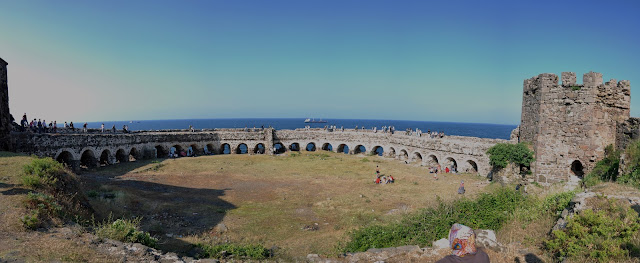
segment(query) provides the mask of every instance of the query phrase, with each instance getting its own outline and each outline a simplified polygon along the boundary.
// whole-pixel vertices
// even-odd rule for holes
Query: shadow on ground
[[[155,163],[151,161],[138,161],[81,171],[79,178],[82,182],[90,198],[91,204],[95,210],[99,220],[108,220],[108,218],[127,218],[142,217],[141,228],[159,239],[159,250],[170,251],[183,255],[194,256],[194,245],[183,240],[183,236],[204,236],[214,239],[219,236],[224,227],[220,231],[212,230],[222,221],[227,211],[237,208],[232,204],[219,198],[229,189],[189,188],[139,180],[121,179],[120,177],[128,172]]]

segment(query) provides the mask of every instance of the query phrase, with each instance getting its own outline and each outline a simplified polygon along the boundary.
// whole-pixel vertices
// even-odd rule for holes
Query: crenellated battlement
[[[562,72],[559,84],[557,75],[549,73],[540,74],[524,81],[521,123],[519,130],[519,140],[532,143],[536,156],[536,160],[532,168],[537,181],[545,183],[570,180],[572,174],[579,177],[592,169],[596,161],[602,158],[605,146],[616,143],[617,126],[630,118],[630,82],[626,80],[619,81],[612,79],[604,83],[602,74],[597,72],[588,72],[583,75],[582,84],[577,83],[577,77],[575,72]]]

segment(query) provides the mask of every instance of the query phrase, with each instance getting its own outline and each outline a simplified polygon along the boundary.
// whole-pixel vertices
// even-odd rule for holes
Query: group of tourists
[[[29,121],[25,112],[20,122],[20,130],[24,132],[25,131],[30,131],[34,133],[57,133],[57,122],[55,121],[50,122],[47,124],[46,120],[39,119],[35,119]]]
[[[383,184],[394,183],[395,181],[395,180],[392,175],[388,175],[388,176],[381,174],[380,171],[379,166],[376,166],[376,175],[375,184]]]
[[[170,158],[189,157],[196,157],[196,154],[191,145],[190,147],[188,147],[187,151],[180,150],[179,152],[176,148],[177,147],[171,147],[169,151],[168,157]],[[205,147],[205,154],[207,153],[207,149]]]

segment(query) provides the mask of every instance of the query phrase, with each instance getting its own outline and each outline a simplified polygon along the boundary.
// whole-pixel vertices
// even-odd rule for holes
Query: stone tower
[[[9,134],[11,130],[11,122],[9,110],[8,97],[8,86],[7,67],[8,63],[1,58],[0,59],[0,150],[10,150],[9,138]]]
[[[562,83],[558,85],[558,75],[545,73],[524,81],[523,88],[523,102],[521,120],[519,131],[519,142],[530,142],[534,150],[536,160],[531,167],[536,181],[543,183],[550,183],[569,180],[573,176],[581,177],[592,169],[597,161],[603,158],[605,146],[616,144],[617,125],[630,119],[630,81],[617,81],[613,79],[603,84],[602,74],[594,72],[584,73],[583,84],[576,84],[576,74],[572,72],[562,72]]]

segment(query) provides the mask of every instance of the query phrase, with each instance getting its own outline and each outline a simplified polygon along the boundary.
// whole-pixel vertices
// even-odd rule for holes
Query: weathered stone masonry
[[[612,145],[622,147],[625,140],[618,135],[620,126],[627,122],[630,118],[630,82],[625,80],[618,82],[614,79],[603,84],[602,74],[593,72],[586,73],[583,77],[583,84],[576,84],[576,74],[572,72],[562,72],[562,83],[558,85],[558,78],[556,74],[545,73],[524,81],[521,123],[519,129],[519,141],[531,143],[535,153],[536,160],[532,166],[533,173],[537,182],[548,183],[569,180],[572,175],[580,177],[591,170],[597,161],[604,157],[605,146]]]
[[[0,58],[0,150],[10,150],[10,143],[9,136],[11,129],[11,124],[9,108],[8,101],[8,84],[7,65],[9,64]]]
[[[293,145],[298,145],[298,149],[305,150],[309,144],[315,145],[316,150],[329,150],[341,153],[347,146],[350,154],[373,154],[380,147],[386,156],[422,165],[428,165],[457,166],[459,171],[485,175],[489,172],[488,157],[484,154],[488,148],[499,142],[507,142],[504,140],[454,136],[436,139],[395,134],[376,133],[350,130],[333,132],[321,130],[276,130],[272,129],[243,131],[243,129],[223,129],[196,132],[180,131],[150,132],[141,132],[130,134],[45,134],[15,133],[16,149],[21,152],[51,157],[76,169],[82,166],[110,165],[119,162],[126,162],[132,159],[165,157],[172,146],[180,150],[191,147],[199,154],[203,154],[205,148],[215,154],[222,154],[225,148],[229,149],[231,154],[240,153],[241,147],[246,147],[248,154],[260,154],[259,145],[269,154],[273,152],[274,145],[281,144],[285,151],[290,151]],[[357,152],[361,145],[365,148],[364,152]]]

